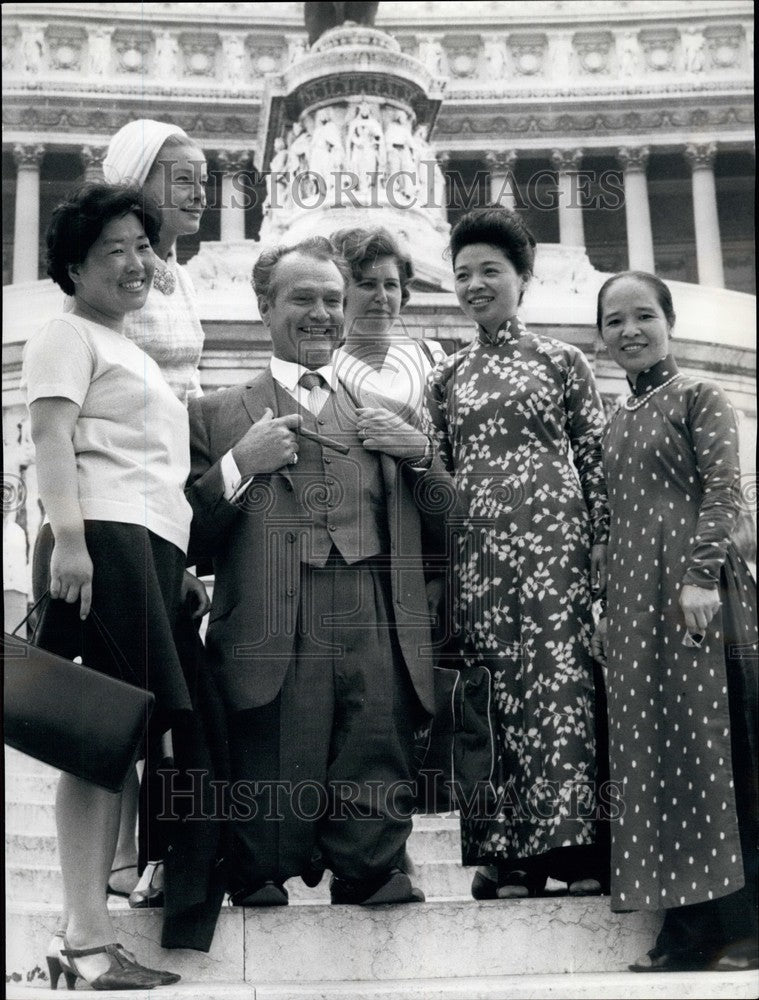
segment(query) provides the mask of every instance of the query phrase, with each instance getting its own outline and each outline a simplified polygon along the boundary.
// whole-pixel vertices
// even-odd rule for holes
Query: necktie
[[[309,392],[315,388],[328,388],[323,376],[315,372],[307,372],[300,377],[299,381],[299,385],[303,386]]]

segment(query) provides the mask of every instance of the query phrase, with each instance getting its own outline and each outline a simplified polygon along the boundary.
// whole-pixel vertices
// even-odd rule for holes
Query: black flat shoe
[[[413,886],[408,875],[398,869],[393,869],[389,874],[370,880],[348,880],[333,875],[330,885],[331,904],[341,904],[371,906],[389,904],[401,904],[419,902],[424,902],[425,896],[421,890]]]
[[[628,966],[629,970],[638,973],[653,973],[703,971],[709,966],[703,955],[689,952],[663,952],[654,947],[647,953],[646,957]]]
[[[473,878],[471,886],[471,894],[474,899],[479,900],[492,900],[497,898],[497,880],[486,875],[478,869]]]
[[[546,881],[545,875],[540,875],[521,869],[513,869],[509,871],[503,871],[499,867],[496,898],[504,900],[527,898],[534,898],[543,894]]]
[[[315,851],[307,867],[301,874],[301,878],[305,885],[310,888],[316,888],[320,883],[326,870],[324,861],[320,852]]]
[[[568,895],[574,897],[597,896],[602,894],[602,887],[600,881],[592,877],[577,879],[568,884]]]
[[[708,967],[711,971],[730,972],[756,970],[759,966],[759,945],[755,939],[749,939],[736,942],[721,951]]]
[[[254,907],[287,906],[289,901],[289,895],[284,886],[271,881],[267,881],[254,887],[239,891],[231,895],[230,900],[233,906]]]

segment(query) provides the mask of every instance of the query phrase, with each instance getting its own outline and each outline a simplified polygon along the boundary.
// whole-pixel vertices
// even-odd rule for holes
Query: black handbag
[[[137,757],[147,723],[156,701],[152,693],[45,650],[25,640],[14,634],[49,595],[45,594],[12,633],[3,635],[4,687],[4,743],[47,764],[114,792],[120,792]],[[95,612],[91,611],[91,616],[103,639],[117,659],[125,660]]]
[[[417,808],[427,812],[445,812],[456,809],[469,813],[484,809],[494,798],[495,747],[492,708],[492,691],[490,671],[485,666],[453,668],[435,666],[434,671],[435,713],[430,726],[425,733],[424,758],[418,780]]]

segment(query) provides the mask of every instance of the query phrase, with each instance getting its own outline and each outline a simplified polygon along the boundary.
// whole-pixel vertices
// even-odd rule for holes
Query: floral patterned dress
[[[430,383],[430,415],[437,444],[468,510],[454,557],[454,622],[459,626],[465,665],[484,665],[491,673],[495,715],[497,807],[485,816],[462,818],[463,863],[471,865],[533,857],[556,848],[592,843],[594,832],[595,789],[594,694],[590,640],[593,628],[590,571],[590,544],[606,542],[608,516],[601,464],[602,404],[585,356],[573,346],[531,333],[514,317],[490,341],[481,329],[478,340],[434,369]]]
[[[621,788],[621,813],[612,827],[611,907],[616,910],[655,910],[706,902],[733,893],[756,876],[757,796],[756,749],[757,663],[756,585],[730,537],[737,518],[739,473],[737,428],[732,408],[719,386],[682,375],[670,355],[637,377],[634,397],[613,417],[603,444],[611,514],[608,593],[608,697],[611,780]],[[682,584],[720,588],[722,606],[710,623],[701,648],[689,647],[679,599]],[[739,772],[733,772],[733,759],[741,761]]]

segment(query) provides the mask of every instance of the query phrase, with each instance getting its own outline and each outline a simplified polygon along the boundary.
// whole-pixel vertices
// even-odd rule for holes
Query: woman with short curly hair
[[[178,607],[191,515],[183,490],[189,470],[189,435],[185,408],[170,389],[156,364],[123,334],[125,315],[143,307],[153,278],[160,225],[157,212],[138,190],[91,184],[54,211],[48,235],[48,273],[73,299],[72,308],[49,322],[29,339],[24,351],[23,374],[36,453],[40,497],[48,518],[39,533],[34,560],[35,577],[49,593],[36,631],[38,645],[69,658],[81,655],[88,667],[123,678],[153,691],[157,708],[151,722],[157,732],[167,730],[175,718],[190,709],[190,699],[171,634]],[[64,772],[57,787],[56,818],[64,893],[65,927],[53,938],[47,959],[53,987],[62,973],[70,987],[80,977],[97,989],[144,989],[175,982],[180,976],[146,969],[118,944],[106,903],[106,891],[118,835],[121,797]],[[92,610],[110,638],[105,639],[93,619]],[[76,714],[77,705],[63,705],[60,712]]]

